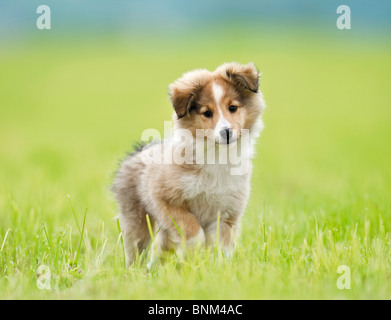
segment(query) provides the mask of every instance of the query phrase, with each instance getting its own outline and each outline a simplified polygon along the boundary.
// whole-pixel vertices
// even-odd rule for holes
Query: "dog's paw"
[[[226,258],[231,259],[233,256],[233,245],[223,245],[221,249],[222,249],[223,254]]]
[[[151,271],[152,267],[155,265],[157,260],[155,259],[149,259],[148,263],[146,265],[148,271]]]

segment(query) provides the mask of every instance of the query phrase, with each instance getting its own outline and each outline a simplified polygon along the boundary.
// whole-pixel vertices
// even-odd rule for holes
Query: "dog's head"
[[[174,118],[177,127],[190,130],[195,138],[197,129],[203,129],[212,133],[213,138],[217,144],[226,144],[237,141],[240,137],[242,129],[248,129],[251,134],[255,135],[261,130],[260,121],[260,115],[265,106],[262,95],[259,91],[259,73],[254,64],[241,65],[237,63],[227,63],[219,67],[213,72],[203,69],[186,73],[179,79],[169,86],[169,95],[175,111]]]

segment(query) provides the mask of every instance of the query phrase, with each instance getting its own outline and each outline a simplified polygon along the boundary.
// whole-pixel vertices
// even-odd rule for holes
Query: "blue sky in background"
[[[375,0],[371,1],[357,0],[346,1],[324,0],[259,0],[208,0],[191,1],[177,0],[83,0],[52,1],[18,0],[0,0],[0,42],[14,41],[27,36],[37,34],[38,30],[35,25],[38,15],[36,11],[37,7],[42,4],[49,5],[52,11],[52,32],[64,35],[77,33],[81,35],[100,34],[120,35],[133,34],[153,34],[159,36],[174,34],[183,35],[201,30],[224,30],[224,28],[244,28],[254,32],[261,32],[265,33],[284,30],[288,32],[293,28],[305,30],[320,29],[332,32],[336,32],[337,7],[342,4],[350,5],[352,15],[352,28],[349,32],[359,37],[377,37],[391,34],[391,0]]]

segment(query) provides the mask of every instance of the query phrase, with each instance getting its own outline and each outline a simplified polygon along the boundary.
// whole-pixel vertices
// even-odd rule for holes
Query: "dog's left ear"
[[[209,71],[202,69],[196,70],[186,73],[179,79],[173,83],[169,87],[169,96],[175,111],[179,119],[184,117],[190,110],[199,93],[206,83]]]
[[[242,65],[237,63],[229,63],[222,66],[223,76],[227,78],[229,81],[233,82],[236,87],[241,91],[249,90],[255,93],[258,93],[260,75],[256,67],[252,62],[246,65]]]

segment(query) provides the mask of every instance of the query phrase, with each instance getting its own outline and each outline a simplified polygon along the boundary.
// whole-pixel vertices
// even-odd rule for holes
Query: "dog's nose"
[[[232,135],[233,133],[231,128],[225,128],[221,130],[220,129],[220,134],[222,138],[228,141],[232,138]]]

